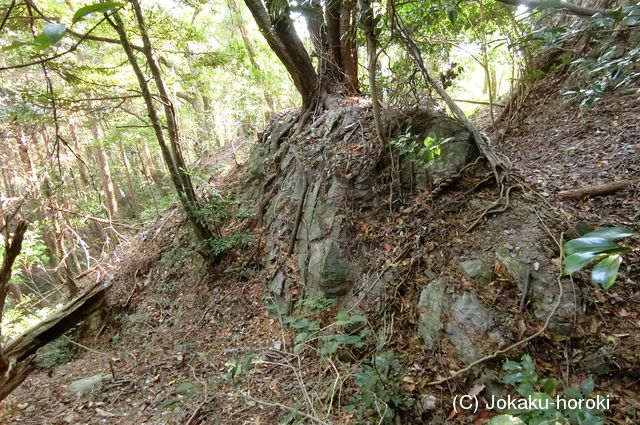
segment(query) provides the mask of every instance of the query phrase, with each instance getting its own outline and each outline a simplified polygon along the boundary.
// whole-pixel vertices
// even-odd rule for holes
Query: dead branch
[[[487,160],[492,170],[498,186],[502,187],[506,180],[511,169],[511,163],[507,158],[493,150],[487,137],[483,135],[458,106],[456,103],[442,87],[433,77],[425,65],[420,50],[413,39],[409,34],[397,13],[395,10],[395,4],[391,2],[393,9],[393,18],[394,26],[406,47],[408,53],[420,70],[425,80],[438,94],[445,102],[454,115],[458,118],[472,135],[481,153]]]
[[[558,193],[558,196],[563,199],[584,199],[597,196],[611,194],[625,189],[632,185],[632,181],[628,180],[623,180],[625,181],[614,182],[591,186],[588,186],[572,190],[562,191]]]
[[[7,343],[2,349],[2,357],[7,361],[0,377],[0,401],[4,398],[23,381],[32,369],[33,356],[39,348],[61,336],[71,328],[100,308],[103,304],[107,290],[111,284],[111,279],[104,283],[100,282],[88,288],[80,295],[50,316]]]
[[[553,2],[545,0],[495,0],[501,3],[513,6],[525,6],[532,9],[539,9],[550,8],[565,11],[577,16],[584,17],[591,17],[597,13],[601,13],[604,15],[609,15],[614,12],[614,9],[597,9],[585,7],[563,1]]]

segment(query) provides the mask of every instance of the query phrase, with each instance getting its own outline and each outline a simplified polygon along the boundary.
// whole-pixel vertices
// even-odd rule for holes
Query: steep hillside
[[[121,251],[108,309],[94,328],[86,330],[72,362],[36,372],[3,403],[2,422],[23,424],[102,423],[262,424],[289,423],[343,424],[354,423],[486,423],[495,410],[455,410],[454,401],[461,395],[506,396],[511,388],[503,382],[502,362],[530,354],[540,377],[551,377],[577,388],[594,376],[596,393],[610,396],[611,408],[604,413],[614,424],[638,423],[640,366],[637,353],[640,342],[640,257],[637,251],[627,254],[615,285],[608,292],[590,283],[586,272],[563,278],[559,269],[561,243],[593,229],[611,226],[638,227],[638,178],[640,167],[640,100],[635,96],[611,96],[590,109],[580,109],[562,96],[567,84],[553,72],[531,86],[520,109],[501,124],[497,146],[515,165],[508,185],[499,190],[462,124],[427,110],[397,112],[387,122],[392,138],[447,139],[427,171],[400,150],[378,151],[369,104],[360,100],[315,117],[300,128],[293,112],[278,118],[259,136],[250,160],[212,181],[218,191],[232,193],[255,212],[254,217],[229,223],[230,228],[249,228],[255,237],[251,247],[228,254],[212,271],[194,254],[184,217],[175,209],[168,210]],[[574,200],[561,199],[559,191],[629,179],[633,185],[612,195]],[[486,361],[468,371],[450,376],[486,355]]]

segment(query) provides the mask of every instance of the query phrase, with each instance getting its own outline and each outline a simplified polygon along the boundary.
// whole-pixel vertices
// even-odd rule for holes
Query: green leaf
[[[601,254],[594,252],[581,252],[579,253],[573,254],[567,257],[563,261],[564,269],[564,273],[568,275],[572,274],[580,270],[589,264],[597,259],[601,258],[607,254]]]
[[[611,255],[598,262],[593,268],[591,277],[593,282],[599,284],[606,289],[610,288],[613,284],[617,276],[622,259],[621,255],[615,254],[616,255]]]
[[[292,323],[295,319],[293,317],[289,316],[284,316],[282,319],[282,323],[284,324],[288,324]]]
[[[511,415],[501,415],[494,417],[489,420],[488,425],[526,425],[523,421],[516,417]]]
[[[564,247],[567,254],[573,254],[583,252],[594,252],[599,253],[611,249],[618,248],[618,245],[610,239],[599,237],[581,237],[567,242]]]
[[[508,360],[510,361],[507,361],[503,364],[502,369],[506,371],[511,371],[520,369],[521,367],[520,363],[512,360]]]
[[[320,351],[321,355],[324,356],[330,356],[336,353],[340,345],[338,341],[334,339],[330,339],[330,340],[325,341]]]
[[[88,15],[92,13],[104,13],[111,10],[116,9],[124,5],[121,3],[111,1],[107,1],[103,3],[97,3],[90,5],[85,6],[77,10],[72,19],[72,23],[76,24],[75,23],[83,19]]]
[[[582,394],[578,389],[574,388],[568,388],[564,390],[564,395],[572,399],[581,399],[583,398]]]
[[[34,38],[34,45],[38,51],[42,50],[54,45],[62,39],[65,33],[67,28],[65,24],[49,23],[44,26],[42,31],[39,35]]]
[[[637,233],[631,229],[623,227],[614,227],[597,230],[590,232],[581,237],[598,237],[602,238],[615,240],[636,235]]]
[[[346,325],[350,323],[350,317],[348,312],[343,310],[342,310],[337,313],[336,318],[336,324],[342,326]]]
[[[528,397],[535,393],[535,389],[533,385],[529,382],[525,382],[516,386],[515,388],[518,393],[524,397]]]
[[[448,10],[448,17],[451,23],[451,24],[455,24],[457,20],[458,14],[458,13],[457,9],[453,8],[452,8]]]
[[[524,377],[523,373],[521,372],[517,372],[515,373],[509,374],[504,377],[503,382],[507,384],[515,384],[523,381]]]
[[[545,378],[540,380],[540,384],[544,392],[545,393],[551,395],[555,392],[556,388],[557,388],[558,380],[554,378]]]
[[[591,394],[595,389],[595,383],[592,377],[588,377],[590,378],[585,379],[580,388],[581,391],[585,397]]]
[[[295,342],[302,343],[303,343],[308,339],[309,335],[309,333],[307,332],[301,332],[295,336]]]

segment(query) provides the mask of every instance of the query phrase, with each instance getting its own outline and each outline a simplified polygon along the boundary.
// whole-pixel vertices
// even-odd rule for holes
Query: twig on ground
[[[269,402],[254,398],[249,393],[243,392],[243,396],[247,399],[254,402],[264,406],[271,407],[276,407],[287,410],[291,412],[295,412],[297,414],[315,422],[322,425],[331,425],[327,422],[325,422],[318,418],[314,416],[298,410],[277,402]]]

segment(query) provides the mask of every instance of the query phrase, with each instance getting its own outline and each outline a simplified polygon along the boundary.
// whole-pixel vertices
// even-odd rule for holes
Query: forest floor
[[[291,332],[266,310],[268,270],[246,271],[257,250],[229,254],[212,273],[197,255],[185,253],[190,231],[176,207],[165,212],[120,250],[104,330],[83,336],[71,362],[34,373],[1,405],[0,422],[27,424],[111,423],[130,424],[275,424],[290,412],[283,406],[307,405],[302,423],[356,423],[353,414],[323,401],[324,394],[318,388],[332,384],[331,375],[318,362],[290,353]],[[380,248],[371,255],[380,257],[401,252],[404,242],[399,235],[414,222],[429,220],[429,239],[421,254],[435,271],[451,269],[453,291],[471,288],[501,316],[522,317],[514,323],[500,323],[516,339],[533,334],[542,324],[530,314],[517,314],[520,297],[516,289],[497,278],[492,285],[478,285],[464,276],[450,260],[472,252],[482,252],[535,233],[547,239],[544,243],[532,237],[533,252],[546,252],[550,265],[558,251],[549,235],[570,234],[581,222],[595,228],[613,225],[638,226],[640,158],[640,99],[636,96],[611,96],[589,109],[581,109],[563,98],[564,81],[551,75],[533,84],[518,112],[504,131],[498,149],[511,159],[523,190],[513,192],[510,210],[482,220],[472,232],[463,233],[482,207],[496,198],[497,190],[487,184],[470,195],[465,191],[479,181],[471,176],[443,195],[435,207],[425,206],[425,194],[412,194],[398,213],[382,208],[357,217],[369,243]],[[626,257],[619,281],[608,292],[595,287],[581,274],[575,282],[583,296],[582,313],[575,315],[576,331],[571,337],[546,332],[526,349],[536,359],[540,374],[579,384],[589,372],[584,360],[604,347],[616,354],[613,370],[598,378],[598,391],[612,395],[613,406],[607,414],[612,424],[640,423],[640,272],[638,251]],[[454,394],[469,392],[472,381],[458,380],[436,389],[425,384],[462,366],[444,345],[439,356],[427,358],[416,331],[416,303],[422,283],[411,265],[389,299],[397,311],[390,344],[409,355],[411,366],[403,380],[403,388],[414,400],[422,401],[422,413],[396,418],[396,423],[458,423],[486,424],[488,412],[455,414],[449,402]],[[556,195],[562,190],[625,179],[633,180],[634,186],[615,195],[566,202]],[[95,390],[78,396],[67,389],[73,381],[102,374],[101,383]],[[217,188],[236,187],[242,166],[216,176]],[[349,387],[351,376],[334,378],[345,385],[340,397],[347,399],[355,390]],[[437,401],[433,407],[426,402],[432,394]],[[515,358],[523,352],[520,348],[508,357]],[[498,361],[488,364],[498,370]]]

